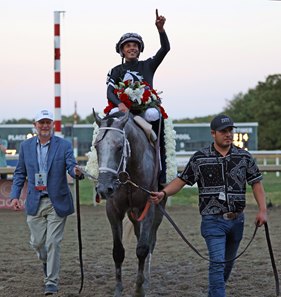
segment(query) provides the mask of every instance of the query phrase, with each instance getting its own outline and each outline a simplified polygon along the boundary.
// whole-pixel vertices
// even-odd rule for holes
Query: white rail
[[[266,172],[276,172],[276,176],[280,176],[281,168],[280,159],[281,161],[281,150],[272,150],[268,151],[264,150],[258,151],[250,151],[250,152],[256,160],[259,167],[261,171]],[[195,152],[177,152],[176,157],[178,172],[182,171],[190,158]],[[0,173],[4,173],[13,174],[15,167],[0,167]],[[88,157],[84,156],[78,156],[77,159],[78,162],[86,162]],[[19,155],[13,155],[11,156],[7,156],[7,160],[17,160]]]
[[[276,172],[276,176],[280,176],[281,168],[280,162],[281,156],[281,150],[272,150],[268,151],[264,150],[259,150],[261,151],[250,151],[250,152],[256,160],[257,163],[259,167],[262,172]],[[187,163],[189,159],[194,153],[195,152],[178,152],[176,153],[177,161],[177,165],[178,171],[182,171]]]

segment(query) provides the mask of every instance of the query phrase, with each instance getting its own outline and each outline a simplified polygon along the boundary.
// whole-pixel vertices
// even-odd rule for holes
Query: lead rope
[[[243,251],[239,254],[233,258],[225,261],[213,261],[202,255],[187,239],[167,212],[162,206],[163,205],[158,204],[159,209],[172,225],[177,232],[187,245],[200,257],[205,260],[206,260],[211,263],[219,264],[223,264],[234,261],[244,254],[254,239],[257,232],[258,227],[256,224],[254,232],[250,240]]]
[[[79,178],[77,175],[75,179],[76,201],[76,206],[77,224],[78,241],[79,249],[79,258],[80,266],[81,282],[80,286],[79,293],[80,294],[83,288],[84,278],[83,262],[82,255],[82,245],[81,226],[80,205],[79,190]]]
[[[257,233],[258,225],[256,224],[254,232],[249,242],[243,251],[238,255],[232,259],[225,261],[219,262],[210,260],[202,255],[200,253],[186,238],[173,220],[169,215],[165,209],[161,204],[157,204],[157,205],[159,209],[172,225],[177,232],[187,245],[198,255],[203,259],[209,262],[215,263],[218,264],[224,264],[235,260],[245,253],[255,237],[256,233]],[[265,230],[267,243],[270,255],[273,271],[275,279],[276,295],[276,296],[280,296],[280,291],[278,274],[275,262],[269,234],[268,224],[264,223]],[[140,189],[149,194],[151,194],[151,191],[150,191],[145,188],[141,186],[136,184],[129,179],[125,180],[124,178],[129,176],[124,176],[123,181],[123,183],[129,183],[135,187]]]
[[[249,242],[243,251],[238,255],[232,259],[225,261],[220,262],[214,261],[212,261],[209,259],[200,254],[200,252],[188,241],[175,223],[162,206],[162,205],[158,204],[158,206],[160,210],[163,214],[173,226],[177,232],[193,251],[203,259],[204,259],[210,262],[218,264],[223,263],[231,262],[235,260],[244,254],[252,242],[256,234],[258,228],[257,223],[253,234]],[[276,296],[280,296],[280,289],[278,273],[275,262],[269,232],[268,224],[264,223],[265,232],[266,236],[267,243],[272,265],[275,282]]]
[[[243,251],[235,257],[232,259],[224,261],[213,261],[203,256],[187,239],[173,220],[162,205],[161,204],[157,204],[158,207],[161,212],[168,220],[172,225],[177,232],[184,241],[198,256],[207,261],[211,263],[219,264],[223,264],[234,261],[244,254],[254,239],[257,232],[258,226],[257,224],[256,224],[254,232],[251,239],[250,240]],[[267,243],[271,260],[274,276],[275,278],[276,296],[280,296],[279,280],[276,266],[273,253],[270,237],[269,233],[268,224],[264,223],[265,230]],[[139,185],[135,184],[135,183],[128,179],[126,182],[128,182],[135,187],[139,188],[140,189],[149,194],[152,192],[148,190]]]
[[[162,206],[162,205],[158,204],[158,206],[160,210],[163,214],[173,226],[177,232],[193,251],[203,259],[213,263],[220,264],[220,263],[224,264],[228,262],[231,262],[235,260],[244,254],[252,242],[256,234],[258,228],[257,223],[253,234],[249,242],[243,251],[238,255],[232,259],[225,261],[220,262],[214,261],[212,261],[209,259],[200,254],[200,253],[186,238],[172,219],[166,211]],[[265,223],[264,224],[265,231],[267,243],[272,265],[275,282],[276,296],[280,296],[280,287],[278,273],[275,261],[272,247],[270,237],[268,225],[269,224]]]
[[[270,237],[268,225],[267,223],[264,223],[265,232],[268,248],[271,260],[271,262],[273,270],[275,280],[276,296],[280,296],[280,290],[279,279],[277,270],[272,247]]]
[[[161,204],[157,204],[157,206],[161,212],[168,220],[172,225],[177,232],[187,245],[199,256],[203,259],[209,262],[219,264],[223,264],[234,261],[235,260],[245,253],[245,252],[248,248],[252,242],[256,234],[258,228],[257,223],[253,234],[249,242],[243,251],[238,255],[232,259],[224,261],[213,261],[202,255],[187,239],[173,220],[162,205]],[[148,190],[139,185],[136,184],[129,179],[125,182],[127,182],[136,187],[142,190],[147,193],[151,194],[151,191]]]

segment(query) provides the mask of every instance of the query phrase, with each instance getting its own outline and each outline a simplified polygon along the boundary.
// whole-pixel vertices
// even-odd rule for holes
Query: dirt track
[[[103,205],[96,207],[81,207],[82,225],[84,269],[84,288],[80,296],[78,293],[80,285],[80,275],[76,223],[76,217],[73,215],[68,218],[65,236],[62,246],[62,260],[60,290],[58,296],[71,297],[77,296],[86,297],[102,297],[113,296],[115,282],[113,261],[111,255],[111,231],[105,215],[105,210]],[[207,273],[208,263],[197,256],[179,237],[168,221],[165,218],[158,232],[158,239],[152,260],[151,283],[147,296],[152,297],[166,296],[175,297],[207,297]],[[0,210],[1,237],[0,252],[0,297],[37,297],[42,296],[43,282],[43,272],[34,252],[29,248],[29,232],[25,220],[25,212],[16,212],[9,210]],[[261,228],[247,253],[237,261],[227,288],[228,297],[275,297],[275,286],[273,274],[263,228]],[[199,232],[200,217],[197,208],[187,207],[169,207],[168,212],[191,242],[199,249],[202,254],[206,255],[206,249],[205,244]],[[137,263],[135,255],[135,238],[126,248],[126,258],[123,267],[124,296],[131,296],[136,275]],[[281,245],[280,226],[281,208],[272,208],[269,214],[269,227],[278,271],[281,272]],[[244,239],[241,245],[241,251],[248,242],[254,230],[253,223],[256,209],[249,206],[246,210],[246,221]]]

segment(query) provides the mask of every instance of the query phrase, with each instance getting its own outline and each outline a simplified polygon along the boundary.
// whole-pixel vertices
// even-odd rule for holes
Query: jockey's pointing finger
[[[156,18],[157,20],[159,16],[158,13],[158,9],[156,9]]]

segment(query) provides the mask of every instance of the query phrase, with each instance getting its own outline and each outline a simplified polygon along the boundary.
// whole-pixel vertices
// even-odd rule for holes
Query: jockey
[[[104,110],[105,113],[112,113],[118,111],[126,112],[129,110],[134,114],[138,114],[145,118],[151,124],[154,131],[158,136],[158,127],[161,120],[160,145],[162,172],[159,183],[165,183],[165,158],[164,135],[164,123],[163,119],[168,117],[160,103],[162,102],[153,88],[153,78],[156,70],[170,49],[170,46],[168,38],[164,29],[164,25],[166,20],[164,16],[158,16],[158,11],[156,8],[156,19],[155,24],[159,33],[161,47],[154,56],[143,61],[139,61],[139,55],[144,49],[144,43],[141,36],[135,33],[127,33],[122,36],[116,45],[116,52],[120,54],[122,58],[122,63],[116,66],[109,71],[107,78],[107,93],[108,105]],[[133,108],[132,101],[127,100],[127,102],[119,98],[116,91],[116,86],[121,82],[128,82],[133,83],[137,82],[144,83],[158,98],[157,104],[141,106],[145,108]]]

